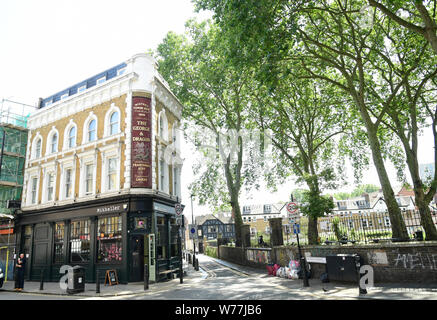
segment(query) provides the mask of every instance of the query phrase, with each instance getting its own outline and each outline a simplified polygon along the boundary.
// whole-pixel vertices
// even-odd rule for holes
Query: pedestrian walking
[[[21,253],[18,258],[17,260],[16,267],[16,273],[15,290],[18,291],[22,291],[24,287],[24,274],[25,270],[26,260],[24,253]]]

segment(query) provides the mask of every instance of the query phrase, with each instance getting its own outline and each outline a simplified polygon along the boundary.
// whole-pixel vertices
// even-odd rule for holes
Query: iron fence
[[[318,231],[321,242],[341,242],[345,243],[350,242],[359,242],[363,243],[378,242],[385,239],[393,239],[390,218],[388,212],[368,212],[366,213],[348,215],[344,214],[319,218],[318,223]],[[403,211],[402,216],[404,221],[410,238],[415,239],[421,233],[425,239],[427,237],[421,224],[421,220],[419,211]],[[437,215],[433,212],[432,218],[435,225],[437,226]]]

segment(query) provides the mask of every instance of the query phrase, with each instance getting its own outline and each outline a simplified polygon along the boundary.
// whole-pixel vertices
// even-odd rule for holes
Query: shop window
[[[63,263],[64,261],[64,233],[65,229],[64,227],[64,223],[57,223],[55,224],[54,245],[54,263]]]
[[[168,254],[167,252],[168,244],[168,231],[167,226],[165,223],[165,218],[161,217],[158,217],[157,222],[157,227],[158,231],[157,238],[157,258],[160,259],[166,259]]]
[[[75,263],[85,263],[90,261],[90,220],[81,220],[79,221],[72,221],[71,224],[70,249],[70,262]]]
[[[98,218],[97,243],[98,252],[97,261],[100,262],[122,262],[122,221],[121,216],[116,216],[114,217]]]

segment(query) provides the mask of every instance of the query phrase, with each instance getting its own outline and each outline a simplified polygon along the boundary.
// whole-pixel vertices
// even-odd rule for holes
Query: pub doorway
[[[130,239],[130,267],[130,271],[129,282],[138,282],[144,280],[144,261],[148,261],[144,259],[145,251],[145,243],[144,239],[148,237],[144,235],[133,235]]]

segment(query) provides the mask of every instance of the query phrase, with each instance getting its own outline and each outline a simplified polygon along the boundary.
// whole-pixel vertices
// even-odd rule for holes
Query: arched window
[[[88,142],[96,140],[96,119],[95,121],[94,119],[90,121],[88,125]]]
[[[69,148],[71,148],[75,147],[76,143],[76,127],[74,126],[69,130],[68,139],[68,144]]]
[[[110,117],[110,121],[109,126],[110,124],[110,131],[109,129],[110,135],[113,135],[119,133],[119,114],[116,110],[115,113],[114,111]]]
[[[35,151],[34,157],[37,158],[41,157],[41,149],[42,141],[40,137],[36,142]]]
[[[51,141],[51,145],[50,152],[53,153],[57,152],[58,146],[58,137],[57,133],[54,133],[52,136]]]

